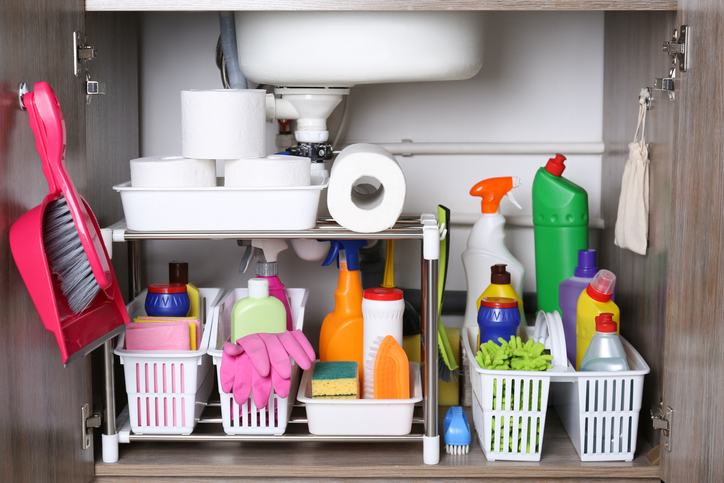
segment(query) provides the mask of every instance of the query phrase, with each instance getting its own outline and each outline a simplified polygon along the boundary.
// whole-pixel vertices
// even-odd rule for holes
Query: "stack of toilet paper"
[[[253,89],[218,89],[214,90],[189,90],[181,92],[182,116],[182,156],[152,156],[131,160],[131,187],[170,187],[179,188],[216,186],[216,160],[224,160],[225,186],[244,187],[275,186],[302,186],[310,184],[310,158],[287,156],[266,156],[265,145],[265,132],[266,114],[265,109],[266,91]]]

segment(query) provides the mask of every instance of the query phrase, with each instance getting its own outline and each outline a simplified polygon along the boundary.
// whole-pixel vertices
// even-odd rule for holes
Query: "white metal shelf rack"
[[[315,228],[299,231],[151,231],[140,232],[128,230],[124,220],[107,229],[114,242],[128,242],[129,252],[129,292],[133,297],[141,291],[140,276],[140,240],[186,240],[231,239],[243,240],[264,238],[357,239],[403,239],[420,240],[422,247],[422,357],[424,380],[423,414],[412,422],[423,424],[423,431],[403,436],[315,436],[302,429],[306,422],[306,417],[293,414],[287,433],[279,436],[239,435],[226,435],[221,428],[221,419],[202,415],[196,430],[190,435],[167,435],[133,434],[130,430],[127,408],[117,417],[114,403],[113,342],[108,340],[105,345],[105,381],[106,411],[104,415],[103,462],[114,462],[118,460],[118,444],[136,441],[157,441],[180,442],[203,441],[288,442],[401,442],[422,441],[424,462],[428,464],[438,464],[440,456],[438,425],[438,368],[437,364],[438,296],[438,271],[440,232],[435,215],[425,214],[418,217],[401,217],[393,228],[372,234],[353,232],[343,228],[330,218],[320,218]],[[218,430],[208,430],[218,426]]]

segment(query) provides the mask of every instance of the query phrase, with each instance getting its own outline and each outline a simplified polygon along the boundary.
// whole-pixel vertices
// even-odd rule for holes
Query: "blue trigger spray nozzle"
[[[330,241],[330,249],[327,256],[321,266],[329,266],[333,261],[337,260],[339,268],[339,255],[342,254],[345,256],[348,271],[354,271],[359,270],[359,249],[363,247],[367,246],[367,240],[351,239],[353,240],[318,240],[321,241]]]

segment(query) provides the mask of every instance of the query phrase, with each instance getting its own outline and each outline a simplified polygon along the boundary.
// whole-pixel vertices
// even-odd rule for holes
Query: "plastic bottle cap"
[[[183,261],[174,260],[169,263],[169,282],[173,283],[188,284],[188,263]]]
[[[576,277],[593,278],[598,271],[596,264],[596,250],[592,249],[578,250],[578,264],[574,271],[574,276]]]
[[[606,302],[610,299],[614,289],[616,278],[614,274],[607,270],[601,269],[594,277],[588,286],[586,290],[589,296],[595,300],[601,302]]]
[[[369,288],[364,290],[364,299],[382,301],[392,301],[399,300],[403,299],[403,291],[396,288],[392,288],[376,287],[374,288]]]
[[[602,313],[595,317],[596,328],[596,332],[607,333],[615,333],[617,330],[617,323],[612,320],[613,314],[611,313]]]
[[[268,280],[261,278],[251,278],[248,283],[248,296],[254,298],[264,298],[269,296],[269,284]]]
[[[556,153],[555,158],[550,158],[545,166],[545,170],[551,174],[555,176],[560,177],[565,169],[564,161],[566,160],[566,157],[561,154]]]
[[[498,264],[491,266],[491,283],[499,285],[506,285],[510,284],[511,278],[510,273],[506,271],[506,264]]]
[[[503,297],[483,297],[481,300],[481,306],[489,308],[517,308],[518,304],[517,300],[511,298]]]
[[[177,283],[163,283],[159,284],[150,284],[148,287],[148,293],[165,294],[170,294],[183,293],[187,292],[187,288],[185,284]]]

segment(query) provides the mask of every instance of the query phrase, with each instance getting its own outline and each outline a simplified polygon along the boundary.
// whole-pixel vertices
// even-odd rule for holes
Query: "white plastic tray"
[[[139,434],[191,434],[213,388],[213,374],[211,370],[211,358],[206,354],[218,319],[219,307],[224,291],[219,288],[199,288],[200,296],[206,300],[206,320],[198,350],[192,351],[130,351],[125,349],[125,332],[120,335],[115,352],[124,368],[130,420],[133,432]],[[146,316],[144,305],[147,292],[145,290],[126,306],[131,320],[138,316]]]
[[[261,434],[280,435],[285,432],[293,406],[293,399],[297,391],[298,372],[299,368],[292,358],[292,383],[289,395],[285,398],[280,397],[272,390],[269,397],[267,408],[258,409],[251,398],[241,406],[237,404],[232,395],[223,391],[220,382],[218,384],[222,414],[222,423],[225,433],[230,435],[249,434]],[[248,288],[237,288],[225,295],[220,311],[219,322],[213,329],[211,349],[208,351],[213,359],[219,381],[224,342],[229,340],[231,332],[231,312],[236,301],[247,296]],[[302,329],[303,325],[305,307],[308,295],[307,289],[297,288],[287,288],[286,292],[289,299],[294,329]]]
[[[298,401],[305,404],[309,431],[313,435],[373,435],[396,436],[409,434],[411,429],[414,405],[422,400],[422,392],[420,370],[418,364],[410,362],[410,385],[412,392],[410,399],[312,399],[311,377],[315,366],[304,372],[297,397]]]
[[[137,231],[234,231],[257,230],[301,230],[313,228],[316,224],[318,207],[321,192],[329,183],[325,177],[320,184],[296,187],[247,187],[151,188],[133,188],[130,181],[112,187],[120,194],[128,230]]]

